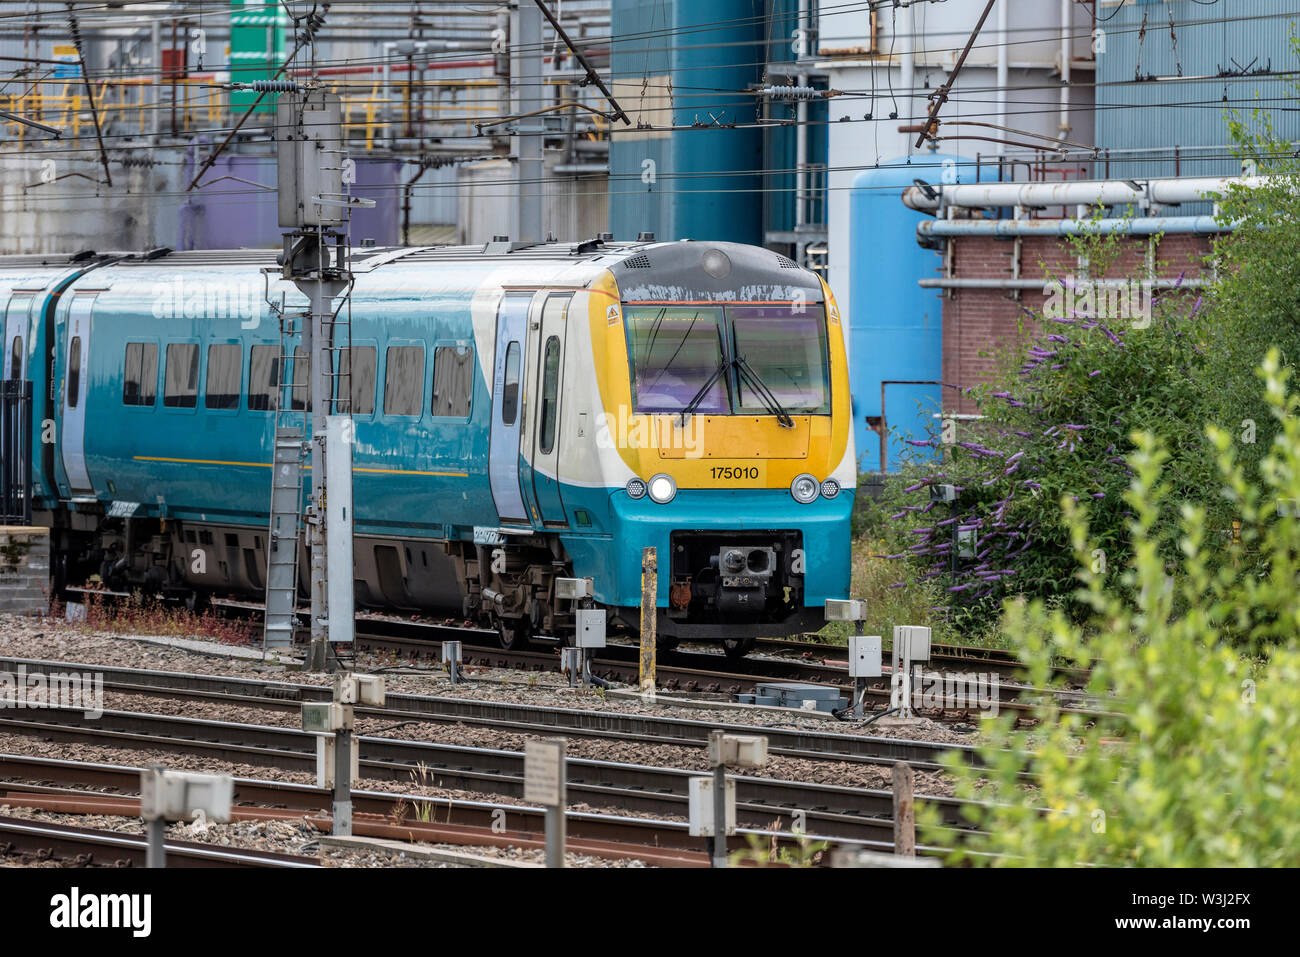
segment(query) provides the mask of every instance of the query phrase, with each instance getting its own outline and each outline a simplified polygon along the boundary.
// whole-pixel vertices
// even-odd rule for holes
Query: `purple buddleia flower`
[[[1101,370],[1095,370],[1087,374],[1089,378],[1095,377],[1101,374]]]

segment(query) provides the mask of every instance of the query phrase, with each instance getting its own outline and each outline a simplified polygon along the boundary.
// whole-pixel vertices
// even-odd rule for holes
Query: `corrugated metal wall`
[[[1226,113],[1233,108],[1247,114],[1256,107],[1270,111],[1275,130],[1286,139],[1300,138],[1300,116],[1294,110],[1295,78],[1264,75],[1220,77],[1221,71],[1294,71],[1299,61],[1290,40],[1300,27],[1300,5],[1293,0],[1224,0],[1212,5],[1184,0],[1141,0],[1122,7],[1101,3],[1098,8],[1098,26],[1105,34],[1105,52],[1097,55],[1096,145],[1111,151],[1109,169],[1099,163],[1098,174],[1112,177],[1233,174],[1240,172],[1240,162],[1220,147],[1230,143]],[[1141,151],[1124,157],[1122,150]],[[1154,78],[1134,83],[1135,77]]]

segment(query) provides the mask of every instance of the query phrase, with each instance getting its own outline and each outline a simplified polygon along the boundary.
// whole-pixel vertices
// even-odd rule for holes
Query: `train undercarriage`
[[[573,577],[572,564],[557,535],[513,535],[499,544],[367,536],[356,537],[355,589],[358,608],[461,618],[497,630],[503,648],[517,651],[539,634],[569,641],[576,628],[577,601],[557,596],[556,580]],[[139,591],[181,601],[196,609],[215,596],[258,602],[265,598],[266,530],[261,527],[59,511],[36,517],[51,527],[54,589],[97,580],[110,591]],[[801,540],[798,531],[775,531],[680,531],[672,533],[670,563],[658,573],[668,576],[669,607],[657,609],[656,631],[659,648],[670,649],[683,639],[719,643],[730,656],[747,654],[757,637],[781,636],[822,626],[820,609],[804,609]],[[607,607],[609,633],[640,634],[640,607]],[[308,592],[306,545],[299,559],[299,594],[305,602]]]

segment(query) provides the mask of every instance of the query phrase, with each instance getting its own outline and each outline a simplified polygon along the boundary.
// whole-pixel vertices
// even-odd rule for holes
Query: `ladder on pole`
[[[300,331],[296,324],[302,314],[285,311],[280,318],[280,345],[273,366],[275,412],[272,465],[272,482],[263,639],[264,649],[292,647],[298,624],[297,616],[300,540],[303,506],[303,463],[307,452],[305,428],[307,408],[297,409],[294,397],[307,381],[306,356],[295,356],[291,343]],[[287,385],[291,394],[289,408],[285,408],[284,396]]]

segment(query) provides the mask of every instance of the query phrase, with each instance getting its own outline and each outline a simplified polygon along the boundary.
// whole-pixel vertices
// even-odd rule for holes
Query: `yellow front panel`
[[[635,413],[632,408],[631,381],[621,303],[613,275],[607,272],[592,287],[589,318],[597,381],[609,432],[624,463],[643,480],[659,472],[669,472],[680,488],[736,488],[737,478],[746,487],[785,488],[800,474],[810,473],[819,479],[827,477],[843,458],[851,430],[847,361],[839,313],[828,288],[822,283],[826,302],[832,402],[830,415],[793,415],[794,429],[780,427],[775,416],[733,415],[694,415],[683,425],[680,415]]]

